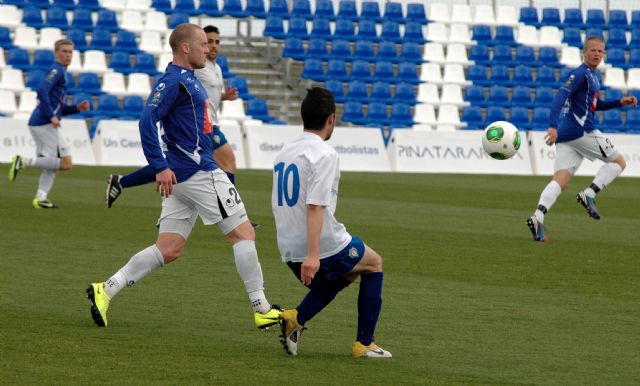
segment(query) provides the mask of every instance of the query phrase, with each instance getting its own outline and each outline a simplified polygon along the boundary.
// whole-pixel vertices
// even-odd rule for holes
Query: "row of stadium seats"
[[[348,83],[346,94],[344,88],[344,82],[336,80],[330,80],[325,82],[325,87],[334,94],[334,99],[339,103],[343,103],[348,100],[353,101],[357,101],[365,103],[370,102],[383,102],[388,104],[397,103],[403,103],[413,105],[417,103],[416,95],[413,84],[407,83],[398,83],[394,85],[386,82],[377,81],[371,85],[371,92],[366,82],[359,80],[353,80]],[[392,96],[392,89],[395,89]]]
[[[581,29],[596,28],[623,28],[628,29],[640,27],[640,10],[635,10],[631,12],[631,19],[629,23],[628,12],[624,10],[614,9],[609,10],[607,21],[604,9],[586,9],[586,18],[584,18],[582,9],[576,8],[565,8],[562,20],[560,9],[552,7],[542,8],[542,19],[539,18],[537,7],[524,7],[520,9],[520,15],[519,22],[535,26],[555,26],[561,28],[573,27]]]
[[[375,63],[373,73],[371,70],[371,65],[368,61],[357,60],[347,65],[348,61],[333,59],[328,61],[326,71],[323,69],[323,61],[311,58],[305,60],[302,75],[303,78],[318,81],[322,81],[332,79],[344,81],[351,80],[359,80],[365,82],[383,81],[393,83],[407,82],[415,84],[420,83],[416,64],[412,62],[402,62],[397,64],[397,74],[394,68],[394,63],[381,61]],[[347,67],[351,67],[348,72]]]
[[[421,47],[418,43],[408,42],[399,45],[394,42],[384,41],[377,44],[367,40],[360,41],[356,41],[353,48],[351,44],[345,40],[335,40],[330,43],[323,39],[309,39],[306,50],[302,39],[293,37],[285,40],[282,56],[299,60],[303,60],[307,58],[313,58],[323,60],[339,59],[347,61],[362,60],[371,62],[384,61],[395,63],[407,61],[419,63],[424,60]]]
[[[390,114],[387,104],[383,102],[371,102],[367,104],[367,111],[365,115],[364,103],[357,101],[349,100],[344,105],[344,109],[342,121],[358,125],[365,125],[371,127],[376,127],[391,126],[395,128],[410,127],[414,124],[410,105],[402,103],[392,103]]]

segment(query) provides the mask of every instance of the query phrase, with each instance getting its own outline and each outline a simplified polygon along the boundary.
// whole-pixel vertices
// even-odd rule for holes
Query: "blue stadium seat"
[[[325,79],[334,79],[338,80],[347,81],[348,79],[346,62],[344,60],[340,60],[332,59],[334,60],[329,60],[326,74],[325,75]]]
[[[610,88],[606,90],[606,94],[604,98],[602,99],[607,100],[618,100],[622,98],[623,94],[621,90],[619,90]]]
[[[562,67],[563,65],[559,63],[557,51],[555,47],[540,47],[538,54],[538,66]]]
[[[424,37],[423,31],[422,24],[415,22],[406,22],[405,25],[405,30],[402,38],[406,41],[410,41],[419,44],[424,44],[426,41]]]
[[[629,47],[640,47],[640,28],[636,28],[631,31],[631,38],[629,43]]]
[[[22,70],[26,70],[30,69],[31,65],[29,59],[29,54],[27,50],[20,48],[14,48],[9,50],[8,55],[7,64],[12,67],[18,69]]]
[[[420,82],[417,70],[417,65],[412,62],[400,62],[398,65],[398,73],[396,79],[397,82],[405,82],[413,84],[418,84]]]
[[[321,38],[329,40],[333,39],[332,38],[332,34],[329,20],[322,18],[315,18],[313,21],[313,26],[310,35],[311,38]]]
[[[402,38],[400,34],[399,25],[397,22],[389,21],[384,21],[382,25],[382,29],[380,35],[380,40],[392,41],[397,43],[402,42]]]
[[[240,76],[236,76],[228,80],[228,86],[236,89],[240,98],[244,100],[250,100],[256,97],[249,92],[248,84],[246,78]]]
[[[0,27],[0,46],[4,49],[9,49],[13,47],[13,42],[10,35],[10,31],[9,28],[5,27]]]
[[[629,53],[629,57],[628,66],[630,68],[640,68],[640,48],[632,48]]]
[[[601,9],[588,9],[586,16],[585,25],[587,25],[591,28],[596,28],[607,29],[608,26],[605,20],[604,11]]]
[[[256,18],[264,19],[268,16],[265,10],[265,5],[264,0],[247,0],[247,3],[245,13]]]
[[[535,99],[535,105],[540,106],[550,105],[553,101],[554,96],[552,87],[542,86],[536,88]]]
[[[618,67],[626,69],[627,65],[625,54],[625,50],[621,48],[611,48],[607,50],[607,54],[606,63],[614,67]]]
[[[394,63],[399,61],[397,50],[397,46],[394,42],[388,41],[382,41],[378,44],[377,61],[383,61],[390,62]]]
[[[153,0],[151,4],[151,7],[158,11],[163,12],[169,14],[173,11],[170,0]]]
[[[393,69],[393,65],[391,62],[383,61],[378,61],[375,65],[374,73],[373,77],[378,80],[382,81],[391,82],[395,82],[395,77]]]
[[[329,54],[327,48],[327,41],[324,39],[317,38],[313,38],[308,41],[307,53],[306,53],[308,57],[315,58],[323,60],[328,60]]]
[[[386,2],[384,8],[383,20],[387,20],[394,21],[398,23],[404,23],[405,19],[403,13],[402,4],[395,2]]]
[[[288,4],[287,0],[269,0],[269,9],[267,13],[267,17],[273,16],[277,16],[285,19],[289,17],[289,13]]]
[[[127,95],[129,96],[124,96],[123,101],[122,115],[132,116],[135,118],[139,118],[141,115],[144,107],[144,103],[143,98],[139,96]]]
[[[477,45],[471,46],[470,52],[469,59],[475,62],[475,64],[484,65],[488,65],[492,62],[489,53],[489,46],[481,44]]]
[[[354,60],[376,61],[376,55],[375,57],[373,42],[366,40],[358,40],[355,42],[354,55]]]
[[[506,121],[506,113],[504,108],[500,106],[489,105],[487,108],[486,116],[485,121],[485,126],[497,121]]]
[[[99,11],[101,8],[101,4],[100,6],[99,0],[81,0],[83,1],[78,1],[77,7],[89,9],[93,11]]]
[[[45,73],[43,70],[39,70],[35,69],[37,70],[29,70],[26,75],[27,80],[26,81],[25,86],[30,89],[35,90],[37,89],[41,81],[43,80]]]
[[[627,93],[628,96],[635,96],[636,98],[636,99],[640,100],[640,90],[636,89],[637,90],[628,90]]]
[[[304,60],[303,70],[301,74],[302,78],[315,80],[316,81],[320,81],[324,80],[323,63],[321,60],[313,58],[309,58]]]
[[[560,69],[560,75],[558,79],[558,84],[557,82],[556,87],[561,87],[564,82],[568,79],[569,75],[573,70],[573,68],[565,67],[564,67]],[[605,88],[602,85],[601,88]]]
[[[351,80],[359,80],[365,82],[372,82],[373,80],[371,73],[371,67],[369,61],[356,60],[352,63],[349,78]]]
[[[131,53],[135,53],[139,52],[136,40],[136,36],[135,33],[130,31],[121,29],[117,32],[116,36],[116,40],[114,46],[114,50],[127,52]]]
[[[565,15],[563,23],[565,28],[569,27],[581,29],[585,28],[584,22],[581,10],[578,8],[565,8]]]
[[[52,4],[53,6],[62,8],[67,10],[71,10],[75,9],[78,5],[76,4],[74,0],[53,0]]]
[[[367,124],[374,126],[387,125],[389,122],[389,120],[386,103],[380,102],[373,102],[368,105],[367,120]]]
[[[414,90],[413,84],[404,82],[399,82],[401,83],[396,84],[394,96],[394,102],[402,103],[410,105],[414,105],[417,103],[416,98],[416,94]]]
[[[583,42],[582,44],[581,30],[576,27],[565,27],[562,42],[575,47],[582,48]]]
[[[618,132],[623,130],[624,126],[622,119],[622,112],[618,109],[613,109],[604,111],[603,118],[600,128],[605,132]]]
[[[513,106],[532,107],[532,103],[531,92],[530,88],[527,86],[518,85],[513,87],[512,92],[511,102]],[[519,84],[514,80],[514,85]]]
[[[408,3],[407,6],[406,22],[416,22],[422,24],[427,24],[428,20],[426,14],[424,4],[420,3]]]
[[[529,25],[540,27],[540,22],[538,17],[537,8],[533,7],[521,7],[520,10],[519,22]]]
[[[83,30],[77,29],[69,29],[67,32],[67,38],[71,40],[74,44],[74,49],[83,52],[87,49],[87,45],[86,34]]]
[[[476,129],[480,129],[484,127],[484,121],[482,117],[482,109],[477,106],[466,106],[462,112],[461,121],[467,123],[466,129],[470,129],[474,130]]]
[[[258,98],[250,99],[248,103],[246,114],[252,117],[252,118],[264,121],[269,121],[273,119],[269,114],[268,110],[268,106],[266,100]]]
[[[512,47],[505,45],[495,45],[493,52],[493,58],[492,62],[495,64],[501,64],[509,66],[514,66],[514,62],[512,54]]]
[[[556,87],[558,83],[555,73],[555,69],[551,67],[546,66],[538,67],[537,76],[535,82],[537,87],[543,86],[552,87]]]
[[[151,54],[141,52],[136,54],[135,59],[135,64],[132,72],[145,73],[151,76],[158,74],[158,72],[155,63],[155,57]]]
[[[354,20],[358,20],[359,18],[357,10],[356,2],[353,0],[340,0],[338,7],[337,17],[349,19]]]
[[[277,39],[283,39],[287,36],[284,30],[283,19],[279,16],[273,16],[269,15],[266,19],[265,23],[264,36],[269,37]]]
[[[496,26],[496,34],[494,40],[494,44],[499,44],[512,46],[516,46],[519,44],[515,41],[513,27],[509,26]]]
[[[101,86],[100,81],[97,74],[93,73],[80,73],[78,76],[78,80],[77,89],[81,92],[89,94],[96,95],[102,94]]]
[[[364,40],[377,41],[378,37],[376,27],[376,22],[371,20],[365,19],[364,20],[360,20],[358,25],[357,40]]]
[[[376,22],[382,22],[381,14],[378,1],[363,1],[361,4],[360,22],[365,19],[370,20]]]
[[[347,101],[344,106],[343,116],[341,121],[358,125],[363,125],[366,121],[364,116],[363,105],[361,102],[351,101]]]
[[[336,39],[350,40],[351,41],[356,40],[355,33],[354,22],[349,19],[342,19],[338,18],[335,23],[335,29],[333,34],[333,38]]]
[[[467,68],[467,80],[472,81],[474,85],[485,86],[489,84],[487,77],[487,71],[485,65],[472,65]]]
[[[537,64],[533,47],[522,45],[517,47],[514,62],[515,66],[516,65],[537,66]]]
[[[514,70],[514,75],[512,81],[514,85],[518,85],[525,86],[529,87],[534,85],[534,83],[532,71],[532,67],[528,65],[517,65]]]
[[[467,87],[465,91],[465,95],[464,100],[470,104],[482,107],[486,106],[487,102],[485,98],[484,92],[484,88],[482,86],[472,85],[474,86]]]
[[[79,92],[79,93],[74,94],[72,100],[72,104],[76,105],[85,100],[89,102],[89,110],[78,113],[79,116],[86,117],[91,117],[94,115],[93,100],[93,96],[86,93]]]
[[[109,29],[96,28],[92,33],[92,39],[88,49],[95,50],[101,50],[109,53],[113,51],[112,33]]]
[[[351,52],[350,43],[345,40],[332,40],[332,46],[330,54],[330,59],[339,59],[345,61],[351,61]]]
[[[549,125],[550,108],[546,107],[535,107],[533,111],[532,125],[532,129],[540,131],[546,131]]]
[[[292,8],[290,14],[291,17],[299,17],[307,19],[312,19],[313,17],[311,10],[311,6],[309,0],[293,0]]]
[[[411,106],[405,103],[393,103],[391,107],[391,115],[389,120],[389,124],[395,127],[408,127],[413,126],[414,122],[412,117]]]
[[[504,107],[509,107],[511,104],[509,97],[507,88],[504,86],[498,85],[494,85],[489,88],[488,105],[492,105]]]
[[[598,36],[599,37],[604,41],[605,39],[603,30],[599,28],[588,28],[586,32],[586,37],[594,36]]]
[[[412,62],[417,63],[421,63],[423,62],[421,50],[421,46],[417,43],[408,41],[401,45],[401,49],[400,56],[403,60]]]
[[[640,28],[640,10],[633,10],[631,14],[630,26],[628,26],[632,29],[635,29]]]
[[[119,29],[117,21],[116,14],[113,10],[101,9],[98,13],[98,18],[95,25],[96,28],[105,29],[114,32]]]
[[[30,5],[36,6],[42,8],[46,8],[50,6],[50,4],[49,0],[27,0],[26,3]]]
[[[39,50],[34,50],[34,58],[32,68],[41,70],[45,71],[49,70],[55,61],[54,55],[53,51],[49,50]]]
[[[352,100],[363,102],[366,102],[369,98],[367,90],[367,84],[359,80],[353,80],[348,83],[347,99]]]
[[[332,0],[318,0],[316,2],[315,13],[315,17],[320,17],[325,18],[331,20],[335,20],[335,12]]]
[[[69,73],[71,72],[66,72],[65,75],[67,87],[67,90],[68,94],[74,94],[78,92],[74,78],[73,74]]]
[[[71,24],[71,28],[83,30],[90,30],[94,28],[94,27],[91,15],[91,10],[86,8],[77,8],[73,10],[73,15]]]
[[[216,59],[216,63],[220,66],[223,76],[223,78],[230,78],[234,76],[235,76],[230,70],[229,68],[228,61],[227,57],[223,55],[218,55]]]
[[[541,26],[554,26],[562,28],[562,23],[560,19],[560,12],[558,8],[552,7],[547,7],[542,9],[542,15]]]
[[[515,106],[517,107],[512,107],[510,111],[509,122],[516,126],[520,130],[528,130],[530,127],[529,115],[528,108],[519,106]]]
[[[123,114],[119,106],[118,99],[116,96],[108,94],[104,94],[99,96],[98,101],[98,105],[95,112],[97,115],[101,115],[110,117],[115,118],[119,117]]]
[[[486,25],[477,25],[473,27],[472,34],[472,40],[475,40],[479,44],[487,45],[492,47],[494,43],[490,27]]]
[[[38,29],[44,27],[45,25],[42,17],[41,8],[32,6],[25,6],[23,9],[23,14],[22,23],[27,25]]]
[[[288,30],[287,33],[287,37],[297,37],[306,40],[309,36],[307,28],[307,23],[305,18],[297,16],[292,16],[289,20]]]
[[[295,37],[289,37],[285,39],[285,41],[282,56],[288,58],[292,58],[298,60],[304,60],[305,56],[306,56],[304,48],[304,44],[302,39]]]
[[[623,29],[613,27],[609,29],[608,36],[606,43],[606,47],[607,51],[612,48],[616,48],[627,49],[628,45],[626,38],[626,31]]]
[[[371,94],[370,99],[371,101],[380,102],[386,102],[392,99],[391,88],[389,83],[385,82],[376,81],[372,86]]]
[[[343,82],[331,79],[324,83],[324,87],[332,93],[336,103],[345,103],[346,97],[344,91]]]
[[[491,74],[489,79],[492,84],[502,85],[508,88],[511,84],[511,81],[509,73],[509,69],[506,65],[495,64],[490,67],[491,71],[490,70]]]
[[[47,12],[47,23],[48,27],[53,27],[58,28],[62,30],[65,30],[69,28],[69,22],[66,14],[66,10],[60,7],[53,6],[49,8]]]
[[[220,8],[217,0],[201,0],[198,10],[200,14],[203,14],[212,17],[216,17],[223,16],[223,14],[220,10]],[[253,0],[248,0],[249,2],[253,2]]]
[[[132,72],[132,68],[130,59],[130,55],[128,52],[120,51],[116,51],[111,53],[111,57],[109,65],[109,68],[113,69],[114,71],[123,73],[128,74]]]
[[[176,12],[185,13],[191,16],[193,16],[198,15],[202,13],[199,9],[197,11],[193,0],[175,0],[175,5],[172,12]]]
[[[609,24],[610,28],[631,29],[627,18],[627,11],[618,9],[609,10]]]
[[[169,17],[169,29],[173,29],[179,25],[185,23],[189,23],[189,15],[185,13],[171,13]]]
[[[626,112],[626,121],[624,126],[624,130],[628,132],[630,131],[635,132],[640,132],[640,109],[631,109]]]

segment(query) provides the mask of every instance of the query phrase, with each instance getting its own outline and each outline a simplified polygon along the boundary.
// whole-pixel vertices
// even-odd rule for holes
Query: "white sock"
[[[42,169],[53,170],[58,170],[60,167],[60,159],[56,157],[37,157],[30,159],[25,159],[25,164],[28,161],[27,165],[30,166],[37,167]]]
[[[130,286],[134,284],[150,274],[156,269],[164,265],[164,260],[162,255],[156,245],[153,245],[132,256],[128,263],[124,266],[104,283],[105,293],[112,299],[121,290],[126,286]]]
[[[38,201],[45,200],[52,187],[54,183],[57,172],[54,170],[44,169],[40,175],[38,189],[36,194],[36,198]]]
[[[622,169],[618,163],[612,162],[603,164],[596,174],[593,180],[593,184],[597,186],[601,190],[611,183],[615,178],[621,174]],[[596,193],[592,188],[588,188],[584,191],[587,196],[594,198]],[[589,194],[593,191],[592,195]]]
[[[549,210],[555,202],[557,198],[562,192],[560,185],[555,180],[551,180],[542,192],[538,203],[538,207],[534,214],[539,222],[542,223],[544,222],[544,217],[545,213],[540,209],[541,206]]]
[[[233,249],[237,270],[244,283],[246,289],[254,311],[265,313],[270,310],[270,305],[265,296],[264,289],[263,277],[254,240],[243,240],[233,245]]]

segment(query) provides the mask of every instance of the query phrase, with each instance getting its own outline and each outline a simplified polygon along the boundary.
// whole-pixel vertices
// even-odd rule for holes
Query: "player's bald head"
[[[178,51],[178,49],[182,43],[193,44],[194,38],[199,30],[202,34],[203,32],[202,28],[197,25],[188,23],[184,23],[177,26],[172,32],[169,39],[169,43],[171,48],[174,53]]]

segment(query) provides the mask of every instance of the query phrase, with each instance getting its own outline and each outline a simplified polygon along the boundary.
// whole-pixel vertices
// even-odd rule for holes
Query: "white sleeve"
[[[335,174],[338,169],[338,163],[339,159],[337,154],[325,154],[314,163],[310,163],[310,171],[309,178],[306,185],[308,186],[306,204],[325,206],[330,206],[331,202],[333,185],[335,178]]]

